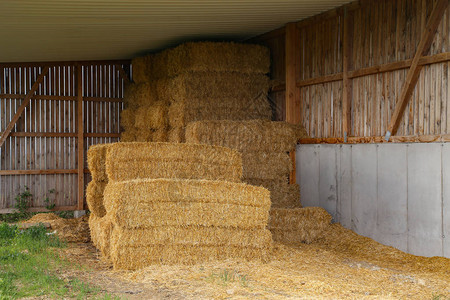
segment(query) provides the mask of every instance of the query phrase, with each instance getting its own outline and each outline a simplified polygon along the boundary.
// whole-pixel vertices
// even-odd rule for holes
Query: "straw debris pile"
[[[94,146],[88,153],[89,167],[97,171],[104,170],[107,180],[101,203],[106,213],[102,216],[92,212],[89,222],[93,243],[100,250],[104,257],[110,260],[116,269],[137,269],[156,263],[170,264],[177,263],[188,264],[231,257],[267,261],[271,250],[272,241],[271,234],[266,228],[269,216],[270,202],[270,194],[268,190],[261,187],[252,186],[239,182],[242,175],[242,157],[237,151],[217,146],[170,143],[121,143],[110,144],[101,151],[99,146]],[[93,164],[103,162],[103,167]],[[105,153],[101,158],[98,153]]]
[[[265,75],[269,72],[270,62],[270,56],[267,47],[256,45],[230,43],[198,42],[196,43],[186,43],[172,49],[165,50],[159,53],[136,58],[132,62],[134,83],[128,87],[125,99],[127,107],[122,116],[122,124],[124,131],[121,141],[160,141],[181,142],[185,141],[184,135],[185,127],[190,121],[205,120],[221,120],[225,119],[238,120],[261,119],[271,120],[272,110],[266,96],[269,88],[269,78]],[[166,122],[158,122],[158,126],[154,126],[154,120],[163,115]],[[159,129],[159,137],[155,136],[154,131]],[[153,106],[157,106],[161,109],[157,112]],[[166,134],[161,134],[163,127]]]
[[[271,191],[272,208],[292,208],[301,207],[299,185],[288,184],[289,173],[292,169],[292,162],[287,152],[295,149],[297,140],[305,135],[304,130],[298,126],[292,125],[285,122],[274,122],[262,120],[238,121],[223,120],[221,121],[199,121],[188,124],[186,131],[186,142],[191,143],[197,143],[222,146],[236,149],[242,153],[243,169],[243,181],[249,184],[263,186]]]

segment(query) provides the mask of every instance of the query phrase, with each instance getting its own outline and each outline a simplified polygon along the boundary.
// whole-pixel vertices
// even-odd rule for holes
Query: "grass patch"
[[[64,279],[57,276],[59,270],[65,267],[69,267],[68,263],[60,258],[55,249],[65,247],[64,243],[60,241],[56,235],[48,234],[46,229],[42,224],[25,230],[20,230],[14,225],[9,225],[5,223],[0,223],[0,299],[13,299],[25,297],[42,296],[47,296],[53,298],[64,298],[68,297],[73,298],[83,299],[94,296],[100,293],[100,289],[83,282],[75,278],[69,279]]]
[[[239,274],[237,271],[225,269],[223,270],[222,270],[218,273],[213,273],[206,279],[209,281],[225,286],[229,284],[230,283],[239,283],[240,286],[244,287],[248,287],[248,280],[246,275]]]

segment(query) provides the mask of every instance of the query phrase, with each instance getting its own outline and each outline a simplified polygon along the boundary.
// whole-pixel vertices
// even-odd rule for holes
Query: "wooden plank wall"
[[[358,1],[297,23],[301,37],[301,79],[297,84],[301,90],[301,121],[312,139],[303,141],[307,143],[330,142],[344,142],[343,121],[343,43],[352,45],[350,69],[347,76],[352,80],[351,120],[350,137],[348,142],[382,142],[395,106],[395,103],[403,85],[408,68],[414,55],[422,33],[436,0],[367,0]],[[412,97],[406,108],[394,141],[435,141],[450,140],[450,89],[448,80],[450,73],[450,15],[447,8],[436,34],[428,55],[419,62],[424,65]],[[276,110],[275,119],[283,120],[285,113],[284,103],[285,43],[284,29],[282,28],[251,40],[267,45],[272,51],[272,76],[275,85],[270,96]],[[344,41],[344,18],[350,18],[353,28],[350,41]]]
[[[0,64],[0,132],[4,131],[33,83],[39,75],[44,66],[50,66],[50,70],[17,123],[12,132],[0,149],[0,213],[9,212],[15,202],[14,197],[28,187],[33,195],[33,208],[40,211],[45,205],[44,198],[49,197],[51,201],[56,200],[56,210],[76,209],[78,199],[77,120],[77,70],[82,71],[82,81],[84,140],[84,150],[97,143],[108,143],[118,141],[119,133],[119,114],[123,107],[122,101],[124,84],[118,68],[129,68],[129,61],[95,62],[33,64]],[[91,179],[87,173],[84,179],[86,185]],[[84,169],[87,167],[85,158]]]

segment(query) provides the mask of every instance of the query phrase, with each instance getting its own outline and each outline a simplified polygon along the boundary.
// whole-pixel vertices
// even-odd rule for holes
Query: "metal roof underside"
[[[131,58],[137,55],[162,49],[189,40],[229,40],[240,41],[278,28],[289,22],[301,20],[350,2],[346,0],[203,0],[85,0],[0,0],[0,62],[65,61],[123,59]]]

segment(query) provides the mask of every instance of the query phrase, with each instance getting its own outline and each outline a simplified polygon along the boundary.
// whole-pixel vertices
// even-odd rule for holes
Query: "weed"
[[[248,282],[247,277],[246,275],[242,275],[237,272],[233,270],[223,269],[225,270],[223,270],[217,274],[218,273],[212,273],[209,277],[210,280],[215,281],[219,281],[220,284],[224,285],[228,285],[229,283],[233,283],[238,282],[241,286],[246,287],[248,286]]]
[[[45,205],[46,209],[51,210],[55,208],[56,206],[56,200],[54,199],[50,200],[49,196],[47,194],[44,200]],[[50,194],[54,194],[55,193],[55,189],[51,189],[47,192]]]
[[[25,191],[24,191],[16,196],[15,199],[16,202],[14,207],[17,209],[20,214],[24,214],[25,215],[28,211],[28,210],[32,203],[32,195],[28,187],[26,185],[25,187]]]

